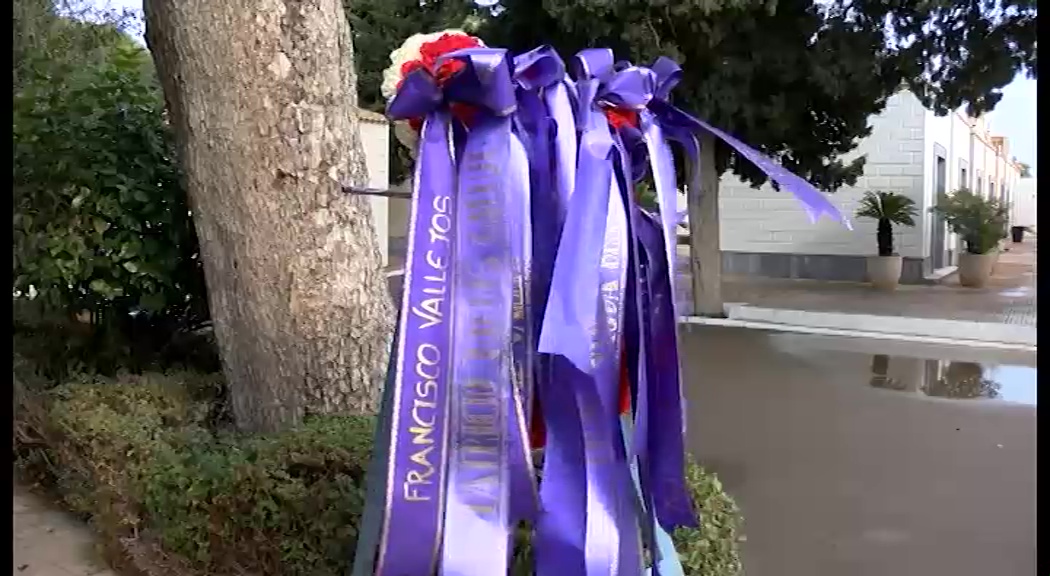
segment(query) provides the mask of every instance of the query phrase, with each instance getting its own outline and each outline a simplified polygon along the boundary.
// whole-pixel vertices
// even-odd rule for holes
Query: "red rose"
[[[420,51],[420,58],[428,69],[436,73],[435,67],[437,59],[443,55],[463,49],[481,46],[479,40],[471,36],[459,34],[444,34],[435,40],[422,44]]]
[[[604,112],[609,122],[615,130],[627,125],[637,128],[639,123],[637,112],[629,109],[621,108],[605,108]]]
[[[402,64],[400,71],[402,77],[397,86],[399,88],[408,74],[420,68],[427,70],[435,79],[439,85],[443,85],[456,74],[466,67],[465,63],[459,60],[449,60],[436,67],[437,59],[446,54],[467,48],[480,47],[481,43],[477,38],[460,34],[444,34],[435,40],[422,44],[419,59],[409,61]],[[476,112],[471,106],[459,103],[452,103],[450,107],[452,114],[465,125],[469,125]],[[422,118],[409,120],[409,125],[418,132],[422,126]]]

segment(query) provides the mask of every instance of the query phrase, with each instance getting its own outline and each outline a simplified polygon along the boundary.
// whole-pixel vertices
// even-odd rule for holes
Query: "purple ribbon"
[[[506,220],[510,234],[510,245],[512,257],[512,329],[513,403],[514,417],[510,424],[515,428],[511,432],[511,523],[522,520],[534,521],[539,509],[539,496],[532,455],[527,439],[534,393],[537,354],[535,350],[532,281],[532,228],[529,213],[531,202],[530,177],[527,150],[519,137],[520,125],[509,138],[510,146],[505,178],[507,203]]]
[[[641,342],[650,344],[654,357],[642,361],[645,366],[647,390],[639,390],[634,443],[643,462],[641,476],[653,485],[651,504],[660,523],[666,530],[695,524],[684,480],[684,419],[682,415],[682,395],[677,357],[676,304],[673,292],[676,262],[677,228],[680,217],[677,213],[677,186],[673,160],[667,140],[672,139],[684,144],[694,187],[699,181],[699,146],[695,136],[696,130],[706,130],[724,141],[754,163],[774,181],[797,197],[813,222],[823,214],[840,221],[844,220],[838,210],[814,187],[749,146],[718,129],[681,111],[667,102],[670,92],[679,80],[682,71],[673,60],[661,57],[651,66],[656,85],[646,110],[640,116],[642,130],[623,129],[621,134],[632,157],[632,178],[640,178],[645,174],[644,158],[648,157],[656,187],[659,210],[659,235],[638,233],[648,254],[643,313],[641,328],[645,333]],[[650,429],[649,422],[659,417],[660,425]]]
[[[631,192],[624,195],[623,201],[628,207],[629,219],[629,276],[627,296],[628,317],[625,323],[627,328],[632,331],[629,341],[632,346],[627,349],[629,373],[631,377],[631,394],[635,425],[630,443],[630,452],[627,456],[629,463],[637,460],[639,498],[636,498],[636,508],[645,546],[652,551],[656,551],[655,531],[650,474],[650,459],[648,455],[648,430],[652,405],[650,398],[650,363],[648,351],[651,347],[651,327],[648,316],[648,279],[646,253],[641,244],[641,239],[647,222],[644,214],[637,205]],[[627,159],[621,166],[618,176],[624,188],[631,185],[630,171],[631,160]],[[624,128],[617,135],[617,145],[621,152],[621,156],[626,158],[630,155],[623,141]],[[654,561],[652,572],[657,576],[659,569]]]
[[[520,117],[529,137],[532,184],[532,200],[534,265],[533,276],[536,312],[545,310],[558,243],[569,198],[573,195],[576,165],[577,135],[568,82],[562,60],[548,45],[515,57],[515,79],[519,87]],[[569,381],[575,371],[564,359],[541,354],[537,364],[536,384],[547,434],[540,499],[545,504],[536,521],[533,541],[537,574],[584,573],[586,517],[586,477],[583,430],[574,386]],[[544,316],[536,313],[536,328],[538,333]]]
[[[586,50],[577,55],[577,122],[581,130],[576,177],[576,189],[570,201],[540,338],[540,351],[561,355],[572,364],[565,366],[565,380],[574,386],[581,426],[585,438],[584,455],[587,476],[585,557],[586,574],[633,574],[640,563],[628,465],[619,432],[618,410],[624,294],[629,246],[628,226],[622,179],[613,177],[613,166],[626,160],[619,153],[600,105],[610,104],[635,107],[644,106],[647,76],[640,69],[616,72],[609,50]]]
[[[693,187],[699,183],[697,130],[705,130],[727,143],[800,201],[813,221],[824,215],[845,222],[838,210],[814,187],[749,146],[669,104],[668,97],[682,73],[675,61],[661,57],[649,69],[615,61],[609,49],[583,50],[576,56],[576,82],[566,78],[564,62],[546,45],[510,61],[505,50],[478,47],[443,56],[466,64],[443,87],[424,69],[408,74],[388,110],[392,119],[425,118],[417,163],[404,290],[393,364],[391,427],[384,516],[375,573],[380,576],[505,574],[512,526],[519,520],[535,520],[536,573],[633,576],[642,568],[637,526],[654,554],[655,522],[667,530],[696,524],[684,479],[684,422],[674,299],[677,181],[669,141],[684,145]],[[544,471],[538,494],[526,438],[533,394],[540,398],[548,434]],[[629,454],[620,431],[619,404],[620,366],[626,360],[630,374],[634,422]],[[654,217],[642,212],[634,203],[632,185],[652,170],[660,212]],[[637,111],[641,125],[612,131],[602,110],[607,106]],[[451,118],[448,103],[469,104],[476,113],[468,127]],[[637,458],[640,495],[636,493],[629,469]]]
[[[723,131],[673,106],[668,100],[671,91],[681,79],[681,68],[672,58],[658,57],[650,67],[657,79],[657,89],[648,107],[656,116],[658,121],[670,137],[686,145],[688,155],[699,151],[694,135],[698,131],[705,131],[717,137],[754,164],[774,182],[792,194],[802,205],[810,219],[814,223],[823,215],[850,227],[850,223],[828,199],[810,183],[786,169],[771,158]],[[690,160],[695,162],[696,156],[690,156]]]
[[[582,371],[589,374],[593,373],[590,360],[591,331],[597,324],[597,309],[594,304],[598,289],[598,276],[600,249],[604,239],[605,219],[592,216],[606,213],[612,177],[614,143],[606,118],[596,104],[603,102],[634,109],[642,108],[647,100],[645,75],[613,73],[612,51],[605,49],[587,49],[577,54],[577,123],[581,131],[577,161],[576,191],[570,200],[561,242],[568,247],[558,251],[539,343],[539,352],[563,355]]]
[[[447,435],[448,388],[450,363],[451,303],[450,267],[453,255],[454,215],[451,195],[455,181],[454,162],[448,139],[450,116],[442,104],[442,93],[430,75],[420,70],[407,76],[401,89],[390,104],[388,113],[394,120],[425,116],[414,181],[416,190],[412,204],[398,341],[396,349],[393,402],[384,516],[375,575],[433,574],[441,543]]]
[[[520,493],[532,486],[532,470],[524,437],[525,424],[518,376],[524,372],[528,330],[515,354],[515,326],[527,328],[524,276],[528,260],[525,247],[528,237],[521,210],[528,204],[528,168],[525,150],[512,131],[516,103],[506,51],[498,49],[468,49],[439,58],[438,65],[447,59],[458,58],[467,65],[444,89],[451,98],[474,106],[477,114],[468,131],[459,159],[458,189],[455,200],[457,219],[454,289],[454,343],[451,389],[451,437],[441,574],[461,576],[506,573],[510,554],[509,537],[514,514],[510,504],[519,503],[519,513],[528,515],[523,504],[535,501],[535,492]],[[514,310],[516,299],[523,309]]]

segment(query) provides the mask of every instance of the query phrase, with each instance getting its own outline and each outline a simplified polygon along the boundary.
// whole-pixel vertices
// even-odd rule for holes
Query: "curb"
[[[722,319],[688,316],[681,319],[684,323],[730,326],[842,336],[866,337],[880,339],[892,339],[935,344],[959,345],[1028,351],[1035,351],[1037,347],[1036,327],[1000,323],[842,313],[812,312],[800,310],[767,308],[735,303],[725,305],[727,318]]]

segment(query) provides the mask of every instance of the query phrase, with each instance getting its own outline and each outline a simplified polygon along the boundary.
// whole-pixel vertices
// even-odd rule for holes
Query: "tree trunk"
[[[212,315],[235,419],[242,429],[270,431],[298,422],[306,413],[371,413],[377,411],[394,319],[367,199],[343,195],[339,185],[345,180],[363,186],[367,177],[356,112],[356,80],[349,27],[340,0],[145,0],[147,39],[163,86],[200,242]]]
[[[700,168],[701,190],[688,190],[687,195],[690,235],[690,258],[691,266],[694,314],[709,317],[724,317],[724,309],[721,293],[721,264],[719,210],[718,200],[719,178],[715,161],[715,138],[706,132],[700,135]]]

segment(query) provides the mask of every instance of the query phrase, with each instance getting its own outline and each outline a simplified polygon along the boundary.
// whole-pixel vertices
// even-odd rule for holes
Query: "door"
[[[931,264],[933,271],[949,265],[951,258],[948,249],[947,242],[948,236],[947,227],[943,218],[938,214],[934,213],[931,219],[932,228],[930,238],[930,246]],[[935,198],[939,198],[946,190],[947,165],[944,153],[940,150],[935,150],[934,190]]]

